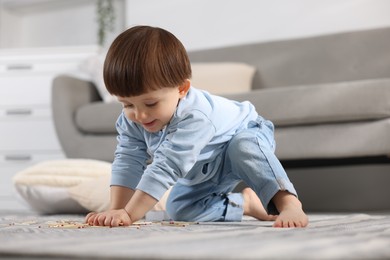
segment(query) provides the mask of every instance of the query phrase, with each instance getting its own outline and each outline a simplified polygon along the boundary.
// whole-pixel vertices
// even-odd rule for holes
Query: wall
[[[232,45],[254,42],[321,34],[332,32],[389,26],[390,20],[388,13],[390,6],[390,0],[239,0],[113,0],[117,11],[118,17],[115,31],[109,36],[107,46],[113,38],[125,28],[138,24],[147,24],[163,27],[171,31],[180,38],[189,50]],[[0,0],[0,48],[15,48],[78,45],[89,45],[97,43],[96,28],[95,0]],[[5,10],[1,8],[1,3],[7,3],[17,7]],[[22,4],[16,5],[17,1]]]
[[[32,0],[26,1],[16,0],[0,0],[0,4],[4,8],[0,8],[0,48],[22,48],[79,45],[96,45],[98,41],[97,39],[96,4],[96,0]],[[110,43],[115,36],[123,30],[125,26],[124,10],[125,0],[114,0],[114,6],[117,16],[114,32],[108,35],[106,43]]]
[[[232,45],[246,43],[329,33],[333,32],[390,26],[390,0],[256,0],[168,0],[127,0],[126,23],[128,27],[139,24],[146,24],[166,28],[176,35],[189,50]]]

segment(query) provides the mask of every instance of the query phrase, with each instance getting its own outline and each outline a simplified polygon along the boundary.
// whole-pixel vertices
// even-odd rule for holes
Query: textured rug
[[[0,258],[52,259],[209,259],[390,259],[390,214],[350,214],[346,215],[330,214],[315,214],[309,215],[310,223],[308,227],[303,229],[280,229],[272,228],[272,222],[263,222],[248,218],[238,223],[192,223],[146,222],[130,227],[109,228],[105,227],[90,227],[83,224],[84,216],[72,215],[59,215],[43,216],[19,214],[0,214]]]

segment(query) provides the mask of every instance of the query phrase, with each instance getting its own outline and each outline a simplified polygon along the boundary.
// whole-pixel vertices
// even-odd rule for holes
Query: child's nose
[[[147,118],[147,114],[146,111],[142,110],[137,110],[135,114],[137,120],[141,121],[146,118]]]

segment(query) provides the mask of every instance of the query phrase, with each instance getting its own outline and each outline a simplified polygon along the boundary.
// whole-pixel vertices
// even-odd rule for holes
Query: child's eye
[[[131,104],[126,104],[122,106],[126,109],[132,108],[134,106]]]
[[[158,102],[153,102],[155,103],[145,104],[147,107],[152,107],[156,106]]]

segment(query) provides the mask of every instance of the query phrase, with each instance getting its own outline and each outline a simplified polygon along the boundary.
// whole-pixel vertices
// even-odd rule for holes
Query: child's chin
[[[150,133],[157,133],[163,129],[164,128],[159,127],[161,128],[146,128],[144,127],[145,130]]]

